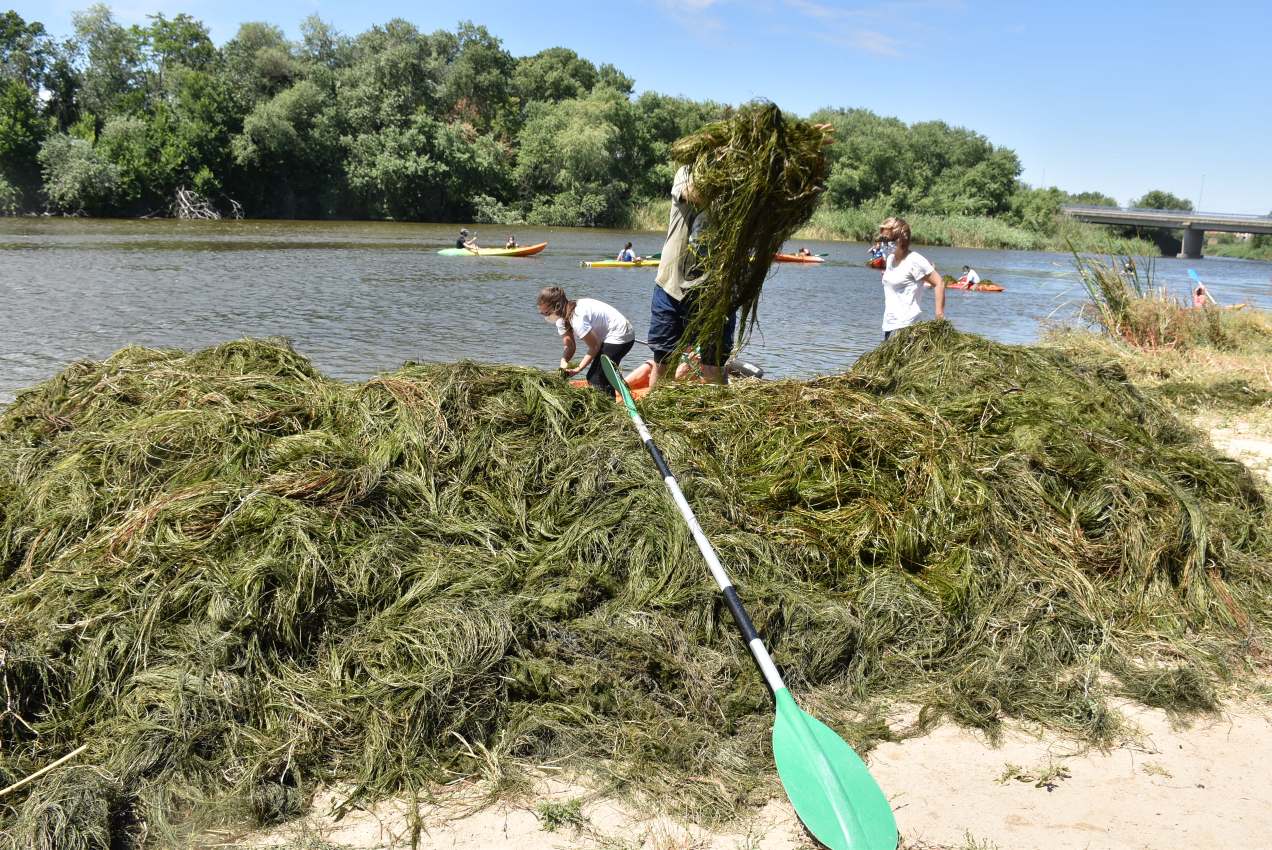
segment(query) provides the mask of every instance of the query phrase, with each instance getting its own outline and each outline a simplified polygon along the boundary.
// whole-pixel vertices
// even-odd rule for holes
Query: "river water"
[[[245,336],[286,336],[327,375],[359,380],[399,366],[404,360],[447,361],[465,359],[552,368],[559,357],[559,341],[536,313],[535,296],[542,285],[562,285],[571,297],[599,297],[627,314],[642,339],[648,327],[654,269],[582,269],[579,261],[612,257],[628,238],[644,253],[660,250],[662,235],[570,228],[514,228],[521,245],[548,241],[547,251],[530,258],[442,257],[435,251],[452,246],[458,226],[383,222],[203,222],[0,218],[0,286],[5,308],[0,320],[0,400],[50,376],[74,360],[103,358],[126,344],[194,349]],[[865,245],[810,241],[797,243],[830,255],[824,265],[777,265],[761,299],[761,323],[742,355],[772,376],[806,376],[839,372],[880,341],[882,295],[878,273],[864,266]],[[1084,293],[1067,254],[918,247],[942,272],[957,275],[965,263],[1007,288],[1004,293],[947,292],[947,315],[958,328],[1009,342],[1032,342],[1048,322],[1070,318]],[[1196,260],[1153,259],[1153,277],[1183,297],[1189,290],[1188,267],[1196,268],[1219,301],[1272,307],[1272,264],[1219,258]],[[482,244],[502,245],[507,228],[482,228]],[[924,307],[930,317],[933,297],[927,293]],[[639,344],[628,361],[644,357]]]

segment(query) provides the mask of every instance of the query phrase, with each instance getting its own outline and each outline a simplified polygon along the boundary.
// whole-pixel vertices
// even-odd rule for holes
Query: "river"
[[[653,269],[583,269],[579,261],[612,257],[628,238],[640,253],[660,250],[662,235],[590,229],[513,227],[521,245],[548,241],[545,252],[530,258],[442,257],[435,251],[452,246],[458,226],[410,223],[257,221],[225,222],[0,218],[0,286],[6,306],[0,322],[0,402],[79,359],[99,359],[128,344],[195,349],[246,336],[286,336],[326,374],[351,381],[396,368],[405,360],[446,361],[466,359],[552,368],[561,350],[554,333],[536,314],[535,296],[542,285],[562,285],[571,297],[591,296],[609,302],[630,317],[641,339],[648,327]],[[823,265],[777,265],[761,299],[760,323],[742,356],[773,376],[804,376],[840,372],[879,342],[882,298],[878,272],[864,266],[865,245],[809,241],[796,244],[830,255]],[[1070,318],[1084,294],[1068,254],[918,247],[944,273],[958,274],[965,263],[1007,288],[1003,293],[948,292],[947,315],[958,328],[1008,342],[1032,342],[1048,322]],[[1219,301],[1272,307],[1272,263],[1206,257],[1202,260],[1153,259],[1154,278],[1182,297],[1188,295],[1188,267],[1196,268]],[[483,245],[502,245],[509,228],[478,227]],[[646,353],[638,344],[628,363]],[[931,316],[931,293],[924,307]]]

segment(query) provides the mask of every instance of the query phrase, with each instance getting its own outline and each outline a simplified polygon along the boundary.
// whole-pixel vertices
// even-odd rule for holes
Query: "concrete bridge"
[[[1182,250],[1178,257],[1201,258],[1204,232],[1217,231],[1263,234],[1272,234],[1272,216],[1261,216],[1169,210],[1141,209],[1077,205],[1066,205],[1061,208],[1064,213],[1078,220],[1099,224],[1133,226],[1183,230]]]

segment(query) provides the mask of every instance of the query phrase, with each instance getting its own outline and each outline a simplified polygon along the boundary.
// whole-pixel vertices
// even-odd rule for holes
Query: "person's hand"
[[[574,376],[578,374],[585,368],[581,365],[573,368],[567,368],[564,370],[567,376]]]
[[[936,311],[936,320],[945,320],[945,315],[944,311]]]
[[[835,127],[829,123],[819,123],[812,126],[823,133],[823,138],[822,142],[823,146],[834,143],[834,137]]]

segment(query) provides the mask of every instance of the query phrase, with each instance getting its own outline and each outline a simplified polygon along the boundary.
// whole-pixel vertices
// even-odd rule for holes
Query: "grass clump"
[[[551,832],[567,827],[579,830],[585,826],[587,819],[582,813],[581,808],[582,801],[578,799],[573,799],[562,803],[547,801],[538,804],[536,808],[536,815],[543,830]]]
[[[618,406],[539,371],[471,365],[411,365],[357,385],[327,379],[283,343],[243,340],[195,353],[127,348],[102,363],[79,363],[16,399],[0,422],[0,786],[21,779],[83,743],[83,755],[0,800],[0,847],[117,848],[179,844],[190,830],[218,822],[274,822],[303,812],[318,786],[348,788],[349,804],[474,775],[500,776],[543,762],[586,770],[612,791],[662,796],[710,818],[775,790],[768,750],[771,704],[658,477]],[[1105,741],[1117,724],[1104,699],[1130,691],[1165,707],[1204,702],[1269,624],[1268,509],[1244,467],[1216,453],[1112,368],[1084,366],[1057,352],[996,344],[935,322],[903,330],[841,377],[725,388],[663,387],[644,401],[644,413],[800,701],[864,750],[889,731],[877,721],[878,700],[903,699],[991,732],[1009,715]]]
[[[670,150],[675,163],[691,167],[695,192],[701,197],[700,206],[709,217],[700,244],[705,253],[701,263],[704,280],[696,285],[698,310],[686,332],[686,342],[706,349],[714,345],[730,313],[739,309],[738,340],[740,344],[756,320],[760,293],[774,256],[786,241],[813,213],[829,169],[824,149],[830,138],[822,128],[783,115],[773,103],[753,103],[742,107],[725,120],[712,123],[675,142]]]

